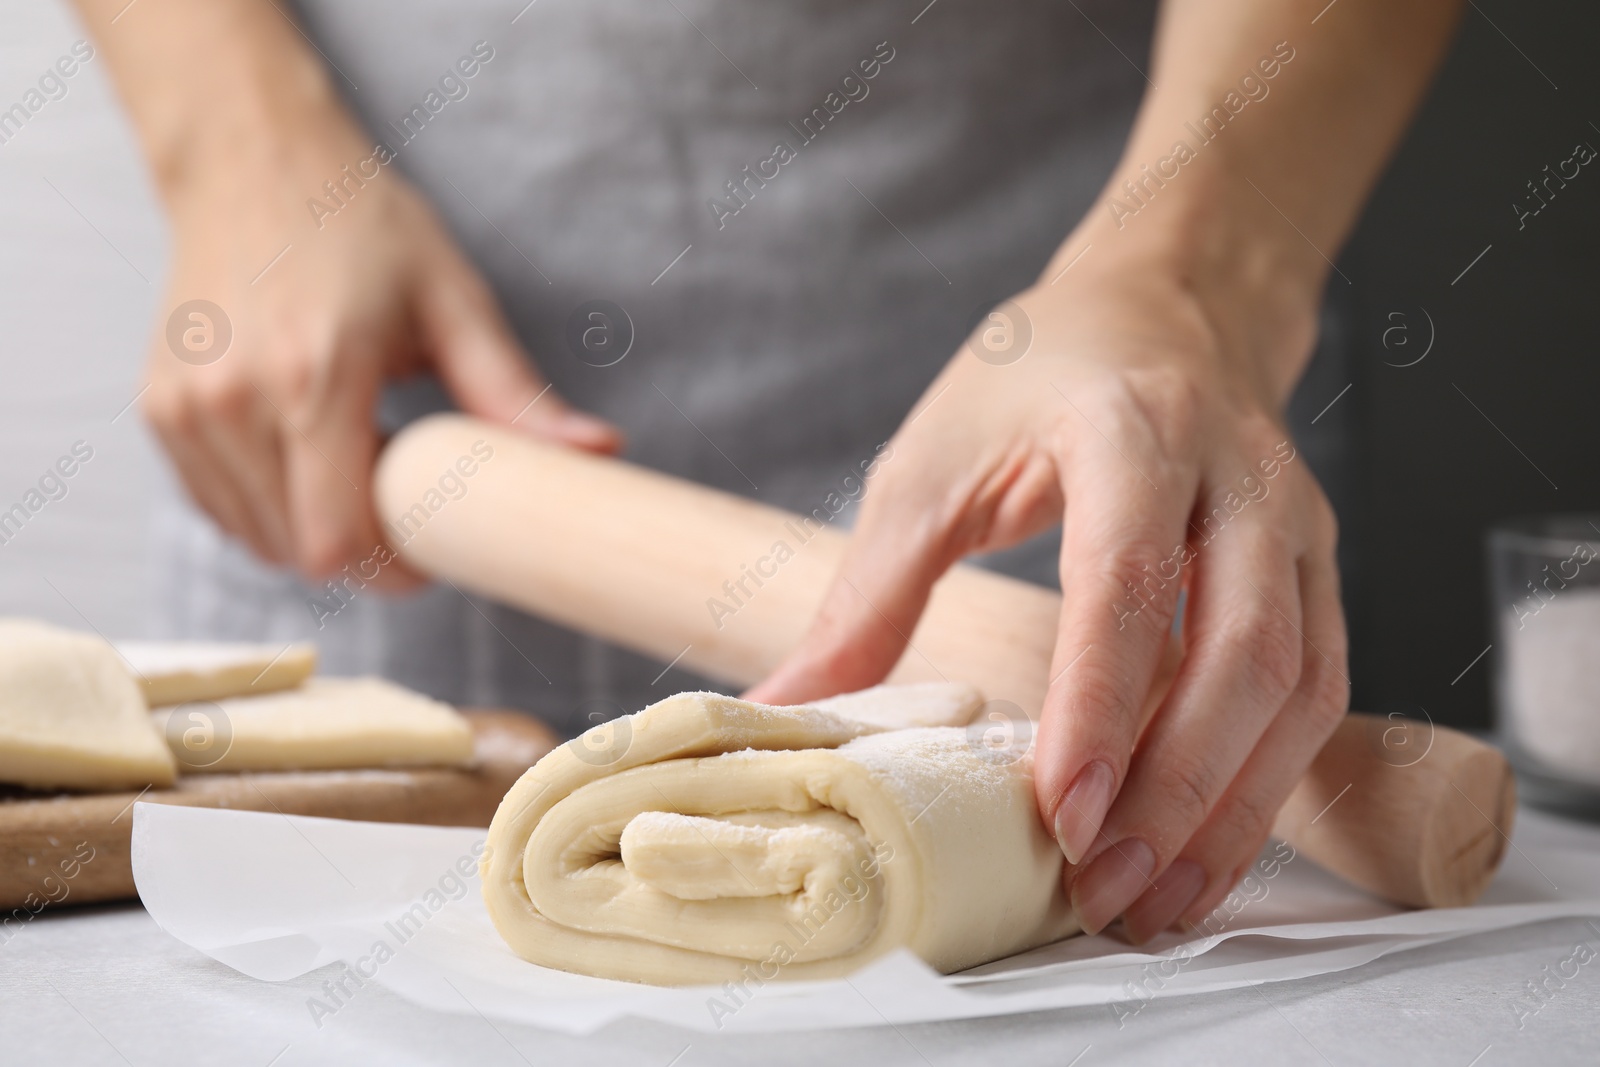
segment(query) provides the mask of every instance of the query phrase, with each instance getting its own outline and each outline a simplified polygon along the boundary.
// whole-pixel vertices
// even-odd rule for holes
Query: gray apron
[[[788,508],[810,511],[895,428],[986,307],[1028,286],[1091,202],[1118,157],[1142,89],[1154,8],[1152,2],[920,0],[536,0],[393,3],[389,0],[304,0],[300,14],[368,130],[394,152],[394,166],[425,192],[491,283],[541,370],[570,402],[617,422],[630,437],[630,460]],[[444,587],[402,600],[362,595],[319,628],[305,583],[255,562],[171,492],[158,520],[160,635],[318,641],[330,673],[378,672],[452,702],[528,708],[567,731],[703,682],[697,678]],[[596,300],[625,310],[633,342],[621,361],[578,342]],[[435,386],[392,389],[381,414],[390,427],[448,403]],[[1053,585],[1056,548],[1049,538],[1006,556],[1001,569]]]

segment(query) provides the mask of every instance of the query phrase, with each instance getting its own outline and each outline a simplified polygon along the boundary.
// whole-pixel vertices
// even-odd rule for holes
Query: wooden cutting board
[[[113,794],[44,794],[0,788],[0,898],[0,925],[13,916],[20,921],[47,906],[126,899],[136,896],[129,854],[134,801],[374,821],[486,827],[507,790],[526,769],[558,743],[557,737],[539,721],[514,711],[464,710],[474,730],[476,766],[470,769],[397,769],[240,774],[204,774],[181,777],[172,788]]]

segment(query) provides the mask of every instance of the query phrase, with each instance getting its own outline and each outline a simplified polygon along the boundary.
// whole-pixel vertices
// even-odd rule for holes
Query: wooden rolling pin
[[[828,526],[831,513],[824,501],[811,516],[800,516],[628,464],[533,442],[520,433],[457,416],[436,416],[414,424],[393,440],[379,462],[377,500],[392,543],[409,563],[434,576],[573,628],[739,686],[761,680],[802,637],[844,552],[845,534]],[[1350,714],[1321,752],[1277,819],[1274,833],[1337,875],[1390,900],[1416,906],[1463,906],[1479,897],[1504,855],[1515,806],[1513,777],[1498,751],[1449,728]],[[1053,591],[968,566],[956,566],[939,584],[890,681],[964,680],[1037,716],[1044,695],[1061,599]]]

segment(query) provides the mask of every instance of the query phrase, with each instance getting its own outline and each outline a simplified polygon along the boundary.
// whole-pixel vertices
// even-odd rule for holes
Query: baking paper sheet
[[[905,1023],[1008,1014],[1070,1006],[1100,1005],[1119,1017],[1138,1012],[1148,999],[1230,989],[1348,969],[1384,955],[1475,933],[1562,917],[1600,917],[1600,831],[1527,812],[1520,813],[1512,850],[1482,903],[1470,908],[1404,912],[1344,885],[1283,844],[1269,844],[1246,886],[1217,912],[1210,936],[1168,935],[1138,951],[1108,936],[1075,938],[954,976],[941,976],[904,951],[881,959],[846,980],[662,989],[569,974],[529,964],[513,955],[493,929],[481,900],[475,869],[485,831],[361,822],[139,803],[135,808],[132,853],[137,891],[155,922],[179,940],[250,976],[275,982],[327,967],[321,1000],[330,1014],[367,983],[376,982],[423,1006],[582,1034],[629,1015],[700,1031],[759,1032]]]

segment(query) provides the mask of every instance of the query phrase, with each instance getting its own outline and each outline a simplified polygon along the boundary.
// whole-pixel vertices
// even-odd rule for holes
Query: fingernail
[[[1184,858],[1172,863],[1156,882],[1155,888],[1147,890],[1124,914],[1124,923],[1130,940],[1137,944],[1142,944],[1169,928],[1194,902],[1207,883],[1206,871],[1197,863]]]
[[[1102,930],[1151,886],[1150,877],[1155,865],[1155,856],[1149,845],[1137,838],[1127,838],[1101,853],[1074,881],[1071,893],[1072,904],[1084,932],[1094,934]]]
[[[1057,806],[1054,821],[1055,836],[1069,864],[1078,864],[1088,850],[1100,828],[1113,799],[1115,776],[1109,765],[1096,759],[1082,769]]]

